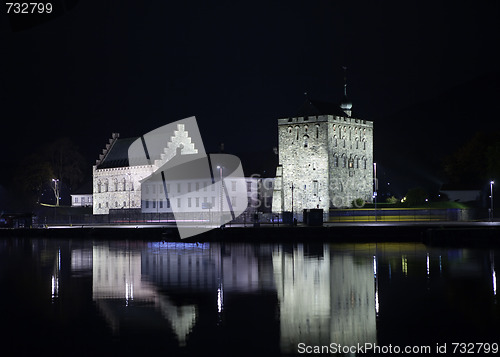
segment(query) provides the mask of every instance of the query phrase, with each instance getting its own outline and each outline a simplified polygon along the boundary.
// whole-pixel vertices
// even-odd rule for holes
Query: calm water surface
[[[420,244],[275,244],[264,245],[207,243],[203,244],[142,242],[11,239],[0,241],[0,352],[2,356],[15,355],[113,356],[146,355],[170,356],[181,355],[290,355],[314,350],[315,346],[328,346],[328,352],[343,352],[340,346],[355,346],[366,343],[381,346],[429,346],[435,353],[436,347],[446,345],[448,353],[452,352],[453,343],[500,343],[500,315],[498,303],[496,274],[500,260],[499,251],[490,250],[430,248]],[[353,350],[349,355],[366,355]]]

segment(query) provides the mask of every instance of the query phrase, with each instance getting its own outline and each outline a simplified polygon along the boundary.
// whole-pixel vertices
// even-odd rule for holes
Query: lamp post
[[[223,171],[223,167],[218,165],[217,168],[219,171],[221,184],[220,193],[220,214],[221,226],[225,225],[224,224],[223,215],[223,198],[224,190]]]
[[[132,186],[131,179],[131,174],[130,171],[127,175],[129,180],[128,191],[128,220],[130,224],[130,214],[131,204],[130,206],[131,201],[130,198]]]
[[[378,183],[376,167],[376,162],[373,163],[374,171],[374,195],[373,193],[374,199],[374,205],[375,217],[375,221],[377,221],[377,199]]]
[[[56,201],[56,206],[59,206],[60,195],[59,180],[60,179],[52,179],[52,181],[54,185],[53,189]]]
[[[493,219],[493,189],[494,181],[490,181],[490,221],[494,220]]]

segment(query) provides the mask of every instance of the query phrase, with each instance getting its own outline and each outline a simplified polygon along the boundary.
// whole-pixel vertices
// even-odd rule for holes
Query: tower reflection
[[[327,345],[334,343],[351,346],[359,343],[376,342],[376,319],[373,257],[367,255],[358,257],[340,252],[331,253],[328,245],[322,245],[320,252],[313,256],[306,254],[303,244],[299,244],[290,248],[279,246],[273,250],[273,263],[280,313],[281,351],[285,353],[296,353],[298,343],[309,345]]]

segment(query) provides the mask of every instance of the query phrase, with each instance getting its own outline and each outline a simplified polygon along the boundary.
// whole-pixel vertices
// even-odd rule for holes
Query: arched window
[[[359,159],[356,155],[355,157],[354,162],[354,168],[359,169]]]
[[[358,149],[359,149],[359,142],[357,137],[355,140],[355,148]]]
[[[316,125],[316,139],[320,138],[319,137],[319,125]]]
[[[299,138],[299,126],[297,126],[295,127],[296,131],[296,140],[300,139]]]
[[[123,191],[126,191],[126,178],[123,178],[122,182],[123,184]]]
[[[337,139],[337,138],[334,134],[333,141],[333,146],[336,147],[337,147],[338,144]]]
[[[118,181],[115,177],[114,182],[114,187],[115,191],[118,191]]]
[[[288,127],[288,133],[291,134],[292,132],[292,127],[290,127],[292,126]]]
[[[363,158],[363,169],[367,169],[367,159],[365,158]]]
[[[308,135],[304,135],[304,148],[307,148],[308,146],[308,141],[309,137]]]
[[[354,162],[351,156],[348,161],[348,166],[350,169],[354,167]]]
[[[101,193],[101,187],[102,183],[101,180],[98,180],[97,185],[97,189],[98,193]]]
[[[344,153],[342,156],[342,167],[345,168],[347,164],[347,158]]]
[[[104,183],[104,191],[107,192],[108,192],[109,188],[109,182],[107,178]]]
[[[334,167],[338,167],[338,158],[337,154],[334,154],[333,161],[333,163]]]

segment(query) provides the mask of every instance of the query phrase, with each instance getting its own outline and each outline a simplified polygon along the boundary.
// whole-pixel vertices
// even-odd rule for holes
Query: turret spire
[[[347,97],[347,67],[343,65],[344,75],[344,93],[342,101],[340,106],[342,110],[346,113],[346,115],[350,117],[352,113],[351,108],[352,110],[352,103]]]

